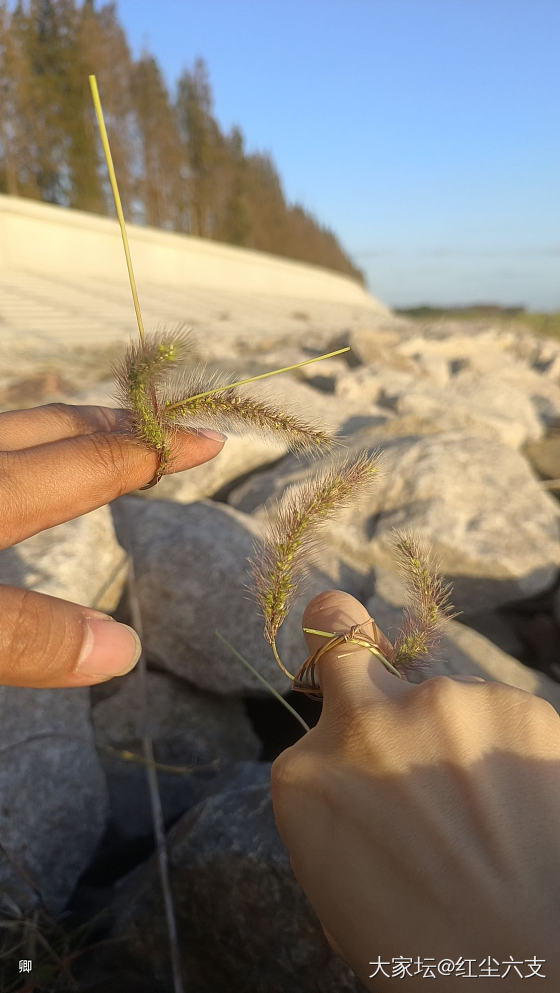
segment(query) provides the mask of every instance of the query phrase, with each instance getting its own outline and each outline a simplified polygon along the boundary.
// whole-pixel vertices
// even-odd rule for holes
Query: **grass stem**
[[[312,358],[293,365],[264,373],[228,384],[215,387],[204,392],[199,393],[181,400],[170,403],[166,403],[165,407],[166,411],[180,408],[186,404],[213,394],[219,392],[250,383],[279,374],[287,372],[321,360],[341,354],[350,350],[349,345],[347,347]]]
[[[226,645],[231,651],[255,676],[259,681],[265,685],[271,694],[275,696],[278,700],[294,717],[302,726],[308,732],[310,728],[301,716],[271,685],[231,644],[229,641],[216,630],[215,631],[216,635],[222,643]],[[290,676],[291,680],[294,677]]]
[[[113,162],[99,93],[95,74],[90,74],[89,79],[90,88],[100,133],[101,140],[105,157],[122,239],[129,279],[140,337],[143,344],[145,340],[145,334],[133,269],[122,206]]]

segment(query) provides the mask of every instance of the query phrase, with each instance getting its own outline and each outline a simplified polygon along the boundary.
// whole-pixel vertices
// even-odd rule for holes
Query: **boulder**
[[[269,787],[270,766],[255,764],[248,784],[246,769],[240,783],[232,782],[228,790],[209,797],[183,817],[168,833],[168,852],[180,951],[185,975],[197,993],[225,993],[235,989],[250,993],[320,990],[324,993],[358,993],[361,987],[353,972],[331,951],[318,920],[293,875],[288,855],[278,836],[274,820]],[[155,858],[125,878],[116,890],[114,936],[128,939],[118,946],[118,967],[128,967],[130,988],[138,989],[132,980],[150,974],[155,989],[169,982],[169,941],[161,905],[157,864]]]
[[[355,548],[355,556],[367,556],[372,564],[394,569],[390,533],[394,527],[410,529],[426,542],[438,559],[444,576],[454,584],[454,605],[466,614],[494,609],[546,590],[555,582],[560,561],[558,506],[555,500],[540,488],[527,463],[517,452],[500,442],[458,432],[447,432],[414,439],[391,439],[384,444],[378,486],[369,510],[362,518],[362,545]],[[354,512],[352,520],[355,529],[357,516]]]
[[[163,766],[176,766],[176,772],[158,769],[158,781],[165,824],[169,823],[202,799],[208,792],[216,790],[233,763],[258,757],[261,746],[248,718],[242,701],[205,693],[168,674],[148,671],[146,675],[145,717],[141,674],[136,671],[122,679],[116,692],[95,704],[92,713],[95,741],[108,783],[111,820],[122,838],[131,839],[149,835],[152,830],[152,818],[144,764],[130,760],[131,755],[142,757],[142,736],[147,733],[152,741],[155,761]]]
[[[554,583],[560,561],[559,511],[557,502],[539,486],[523,456],[498,440],[456,431],[428,433],[422,436],[388,437],[389,424],[360,430],[349,441],[349,451],[381,451],[379,476],[372,494],[339,514],[329,526],[324,558],[339,556],[362,573],[369,566],[396,570],[390,537],[393,528],[410,529],[435,552],[445,578],[453,583],[456,609],[473,614],[494,609],[544,591]],[[256,517],[267,518],[266,500],[280,496],[286,486],[303,481],[306,473],[288,458],[274,468],[254,476],[229,494],[230,504]]]
[[[414,330],[414,325],[408,320],[391,315],[390,317],[379,316],[374,323],[355,328],[350,333],[348,337],[353,364],[359,363],[368,366],[376,366],[380,364],[393,365],[395,369],[401,369],[405,371],[413,371],[414,363],[407,358],[404,353],[398,350],[399,344]]]
[[[116,540],[109,507],[102,507],[82,516],[31,536],[13,547],[0,550],[0,582],[33,590],[109,612],[116,608],[124,587],[127,569],[125,553]]]
[[[373,405],[377,404],[385,408],[394,409],[397,401],[400,396],[413,388],[417,381],[410,371],[394,370],[385,365],[373,367],[365,366],[340,375],[337,379],[335,386],[335,393],[340,408],[351,406],[355,409],[365,412]]]
[[[258,522],[230,507],[208,501],[182,505],[159,500],[146,501],[133,497],[123,497],[114,506],[117,531],[132,549],[143,628],[143,642],[148,656],[162,668],[178,675],[200,688],[221,694],[266,693],[266,689],[216,637],[216,629],[280,692],[286,692],[291,685],[274,660],[263,634],[264,622],[246,588],[251,583],[248,559],[261,532]],[[342,584],[352,592],[362,590],[362,577],[335,558],[327,559],[324,568],[312,570],[304,598],[297,601],[279,631],[278,644],[280,655],[289,669],[294,672],[306,655],[301,632],[301,617],[307,599],[324,589]]]
[[[182,503],[190,503],[204,498],[221,494],[238,481],[257,470],[277,461],[287,452],[287,445],[273,438],[230,434],[226,443],[218,456],[203,464],[192,468],[185,472],[171,474],[163,476],[158,485],[149,489],[138,491],[138,495],[146,499],[170,500]]]
[[[89,714],[89,688],[59,689],[34,689],[0,686],[0,750],[2,754],[0,773],[0,905],[3,897],[13,900],[24,914],[38,905],[39,897],[52,913],[58,914],[65,908],[81,875],[87,867],[105,829],[108,813],[108,803],[105,779],[95,749]]]
[[[420,382],[414,387],[401,393],[396,404],[396,413],[401,416],[411,415],[438,421],[444,430],[454,427],[461,427],[470,433],[476,433],[479,425],[483,428],[482,435],[493,436],[517,449],[526,442],[542,438],[544,428],[529,397],[517,387],[508,382],[464,371],[454,377],[452,388],[440,388]]]

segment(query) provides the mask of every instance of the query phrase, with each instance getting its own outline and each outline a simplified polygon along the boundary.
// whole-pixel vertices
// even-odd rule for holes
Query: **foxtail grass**
[[[341,463],[330,467],[323,473],[288,490],[281,501],[275,518],[271,518],[264,541],[256,547],[250,562],[252,577],[251,589],[264,618],[264,635],[279,666],[290,679],[295,679],[280,659],[276,644],[276,636],[305,580],[326,525],[372,483],[379,470],[377,453],[370,455],[364,453],[355,458],[348,458]]]
[[[283,440],[290,450],[299,453],[317,453],[336,446],[336,438],[319,425],[302,418],[295,412],[283,409],[265,397],[256,395],[246,388],[250,383],[328,357],[333,353],[318,356],[295,365],[234,382],[224,373],[210,373],[203,363],[197,362],[185,367],[194,343],[189,333],[180,330],[154,334],[129,346],[122,361],[115,369],[117,387],[116,400],[130,412],[135,437],[155,450],[159,458],[158,479],[170,468],[172,432],[179,427],[195,429],[204,426],[247,433],[255,433]]]
[[[395,676],[403,678],[408,670],[421,668],[433,660],[446,622],[457,616],[450,603],[451,584],[445,585],[438,573],[438,568],[429,549],[411,532],[394,529],[392,535],[397,567],[405,579],[409,602],[404,611],[402,627],[392,645],[386,639],[382,649],[379,629],[372,619],[372,636],[359,631],[360,624],[349,632],[330,632],[304,628],[305,632],[327,639],[326,643],[305,662],[296,675],[289,672],[279,655],[276,642],[278,632],[309,573],[309,566],[318,553],[326,524],[367,489],[379,472],[379,451],[371,455],[365,453],[329,468],[326,472],[288,490],[280,502],[275,517],[270,516],[264,540],[257,545],[250,561],[252,580],[251,590],[264,619],[264,635],[280,668],[293,683],[293,687],[317,696],[318,687],[314,676],[316,663],[327,650],[349,643],[366,648]]]
[[[454,612],[450,599],[453,585],[443,583],[433,552],[410,531],[394,529],[392,535],[396,565],[406,584],[409,602],[405,608],[403,625],[394,642],[390,661],[399,670],[421,669],[434,660],[436,649],[444,633],[447,622],[457,617],[462,612]]]

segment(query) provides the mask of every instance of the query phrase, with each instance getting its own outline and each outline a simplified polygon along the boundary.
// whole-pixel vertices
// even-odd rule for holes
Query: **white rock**
[[[544,429],[529,398],[518,388],[508,382],[496,382],[492,377],[476,375],[469,371],[464,371],[455,377],[448,388],[429,387],[421,383],[414,389],[401,393],[395,408],[399,415],[413,415],[440,421],[443,429],[449,428],[448,415],[452,414],[454,425],[462,425],[464,429],[472,433],[480,426],[485,436],[492,434],[506,444],[519,449],[525,442],[541,439]]]
[[[146,490],[138,491],[139,496],[149,499],[165,499],[183,503],[190,503],[206,497],[212,496],[233,484],[237,480],[258,469],[263,468],[281,458],[288,450],[286,444],[277,440],[253,436],[244,436],[230,434],[221,452],[214,459],[181,473],[174,473],[164,476],[156,486]]]
[[[492,609],[546,590],[554,583],[560,562],[559,515],[557,502],[540,488],[527,463],[520,455],[500,442],[458,432],[447,432],[414,439],[392,439],[385,445],[382,457],[382,473],[369,514],[363,514],[363,544],[355,553],[370,557],[371,562],[391,569],[392,558],[390,534],[393,527],[410,529],[424,539],[439,558],[443,572],[454,584],[455,606],[466,613]]]
[[[114,610],[121,596],[126,576],[126,555],[116,540],[109,507],[102,507],[80,517],[41,532],[8,549],[0,550],[0,582],[33,590],[106,611]]]

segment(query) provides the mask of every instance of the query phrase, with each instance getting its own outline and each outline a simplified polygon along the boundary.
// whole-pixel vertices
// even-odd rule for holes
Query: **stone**
[[[121,679],[114,695],[95,703],[92,713],[95,741],[108,783],[111,819],[121,838],[132,839],[149,835],[153,829],[145,766],[116,753],[124,752],[143,757],[142,736],[147,733],[152,741],[155,761],[163,765],[178,767],[176,772],[158,770],[158,782],[165,824],[169,824],[223,782],[233,763],[258,758],[261,746],[248,718],[242,701],[203,692],[168,674],[148,671],[145,685],[146,717],[143,721],[142,675],[136,671]]]
[[[301,483],[316,468],[311,464],[305,463],[295,455],[291,454],[276,465],[254,474],[246,480],[233,488],[228,495],[228,504],[232,506],[243,513],[252,515],[254,519],[264,520],[267,515],[263,512],[267,502],[272,510],[284,492],[289,486]]]
[[[475,432],[480,424],[484,429],[483,434],[489,437],[488,427],[495,437],[515,448],[521,447],[524,443],[541,439],[544,429],[531,401],[519,388],[506,381],[498,381],[488,376],[476,375],[469,371],[465,371],[454,377],[452,389],[439,388],[421,383],[400,395],[396,404],[396,413],[401,416],[412,415],[440,422],[444,430],[450,428],[449,415],[453,416],[453,426],[460,426],[471,433]]]
[[[256,520],[225,505],[204,501],[185,505],[162,501],[125,497],[114,504],[117,532],[131,543],[143,629],[143,642],[147,654],[159,667],[178,675],[200,688],[221,694],[266,693],[266,689],[216,637],[216,629],[261,673],[278,692],[287,692],[290,684],[274,660],[263,634],[264,622],[246,588],[251,581],[247,560],[263,530]],[[362,590],[363,576],[330,555],[321,568],[312,569],[305,589],[306,599],[325,589],[341,585],[352,592]],[[303,596],[295,604],[279,631],[278,646],[281,658],[293,673],[306,656],[301,630],[301,619],[305,604]]]
[[[375,608],[381,612],[376,619],[384,632],[393,642],[403,622],[403,608],[408,604],[409,596],[405,581],[402,576],[378,566],[375,570],[374,592]],[[523,645],[507,618],[495,611],[482,611],[477,614],[469,614],[467,627],[473,628],[503,651],[517,659],[521,659],[524,652]]]
[[[12,899],[24,914],[38,906],[37,890],[50,912],[58,914],[65,908],[81,875],[85,871],[104,832],[108,814],[108,803],[105,779],[95,750],[89,714],[89,688],[57,689],[35,689],[0,686],[0,750],[3,754],[0,775],[0,907],[3,898]],[[32,889],[25,876],[36,889]]]
[[[218,456],[203,464],[192,468],[185,472],[164,475],[156,486],[146,490],[138,491],[138,495],[146,499],[170,500],[182,503],[191,503],[203,498],[223,494],[229,488],[248,475],[280,459],[288,450],[287,445],[278,439],[230,434],[222,450]]]
[[[168,833],[168,851],[180,950],[185,974],[196,993],[223,993],[241,989],[250,993],[273,990],[277,993],[320,989],[322,993],[359,993],[361,987],[354,973],[331,951],[318,920],[291,871],[288,854],[277,835],[269,789],[270,766],[254,764],[251,784],[233,781],[227,791],[212,795],[184,816]],[[131,977],[151,974],[154,986],[168,982],[169,970],[168,938],[160,901],[157,863],[154,858],[124,879],[116,890],[114,937],[126,936],[128,940],[117,945],[120,965],[128,966]]]
[[[13,547],[0,550],[0,582],[40,592],[108,612],[115,609],[121,597],[127,574],[126,554],[116,539],[109,507],[102,507],[82,516],[31,536]]]
[[[398,351],[398,347],[402,340],[403,336],[409,334],[414,325],[404,319],[393,315],[389,318],[380,316],[376,318],[374,323],[355,328],[350,333],[348,340],[353,361],[367,366],[390,365],[403,371],[411,371],[415,365],[403,353]]]
[[[438,559],[444,576],[453,583],[455,607],[468,614],[494,609],[546,590],[555,582],[560,561],[558,506],[555,500],[540,488],[525,460],[511,448],[497,441],[458,432],[447,432],[418,438],[388,439],[383,448],[378,486],[369,509],[362,517],[362,545],[355,550],[355,555],[367,556],[372,564],[394,569],[390,531],[394,528],[406,528],[425,541]]]
[[[389,424],[360,430],[349,441],[349,454],[362,450],[381,452],[379,477],[371,496],[340,513],[330,525],[326,541],[332,556],[344,557],[357,570],[381,567],[395,571],[391,534],[392,528],[410,529],[429,546],[440,563],[444,577],[453,583],[456,608],[468,614],[496,609],[547,589],[554,583],[560,562],[559,513],[557,502],[539,486],[523,456],[496,439],[454,431],[397,437],[388,436]],[[288,458],[273,468],[252,477],[228,496],[232,505],[263,520],[269,512],[265,502],[279,496],[286,486],[303,481],[306,473]]]

